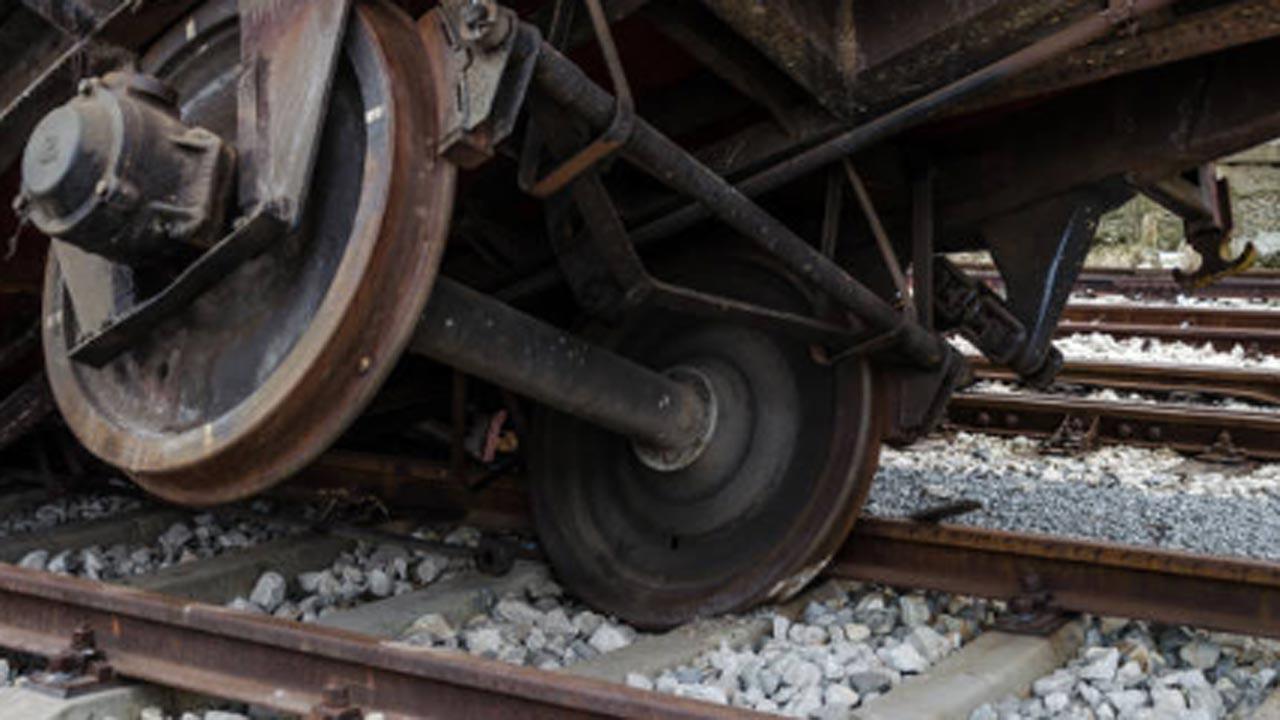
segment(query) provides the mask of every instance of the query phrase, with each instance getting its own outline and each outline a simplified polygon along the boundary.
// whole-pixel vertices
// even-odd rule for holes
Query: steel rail
[[[1233,397],[1280,405],[1280,373],[1269,370],[1194,365],[1077,361],[1067,361],[1055,377],[1055,384],[1073,384],[1150,393],[1190,392]],[[992,364],[984,358],[970,357],[969,362],[978,379],[1016,382],[1020,379],[1012,370]]]
[[[514,717],[741,718],[743,711],[580,677],[499,663],[453,652],[416,648],[340,630],[256,615],[119,586],[0,564],[0,646],[51,657],[66,649],[74,631],[86,626],[93,630],[97,647],[118,676],[305,715],[321,705],[325,688],[346,688],[352,705],[367,711],[378,710],[392,717]]]
[[[828,576],[996,598],[1014,598],[1033,586],[1049,593],[1052,606],[1067,611],[1127,617],[1280,638],[1280,564],[1232,557],[1211,556],[1094,541],[877,518],[862,518],[827,570]]]
[[[1091,268],[1082,271],[1075,285],[1075,289],[1107,294],[1133,295],[1147,297],[1173,297],[1181,295],[1197,297],[1236,297],[1243,298],[1280,296],[1280,270],[1255,270],[1222,278],[1207,287],[1189,291],[1178,285],[1167,270],[1155,269],[1129,269]],[[992,265],[960,264],[961,269],[970,276],[1000,287],[1003,282],[997,269]]]
[[[1252,352],[1280,352],[1280,311],[1247,308],[1189,307],[1162,305],[1085,303],[1068,305],[1054,334],[1060,337],[1076,334],[1099,333],[1125,338],[1142,337],[1199,344],[1209,344],[1220,350],[1229,350],[1238,345]]]
[[[1039,395],[973,393],[966,392],[953,395],[947,410],[948,422],[954,427],[992,434],[1046,437],[1053,435],[1068,418],[1081,419],[1085,426],[1097,425],[1092,432],[1094,442],[1149,447],[1166,447],[1190,453],[1224,450],[1229,446],[1245,456],[1265,460],[1280,460],[1280,446],[1274,439],[1280,436],[1280,413],[1244,412],[1205,407],[1123,403]]]

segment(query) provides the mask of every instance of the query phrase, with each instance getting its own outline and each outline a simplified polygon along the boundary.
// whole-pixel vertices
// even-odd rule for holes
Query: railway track
[[[564,671],[540,670],[392,642],[384,628],[404,620],[405,607],[440,607],[457,586],[471,594],[521,581],[532,561],[518,560],[511,577],[456,581],[446,588],[431,588],[329,615],[322,623],[303,623],[229,609],[225,601],[248,588],[265,567],[305,568],[303,558],[352,540],[341,528],[313,528],[294,536],[114,584],[0,564],[0,646],[53,659],[69,672],[54,682],[88,691],[100,677],[119,677],[314,717],[347,717],[344,712],[377,710],[391,716],[417,717],[428,706],[438,715],[550,717],[766,717],[738,709],[628,687],[620,682],[633,668],[650,673],[663,664],[683,662],[729,637],[744,643],[768,630],[750,618],[729,621],[733,631],[702,632],[697,623],[645,641],[645,653],[623,653]],[[914,521],[864,517],[826,571],[827,577],[996,598],[1041,598],[1050,602],[1029,604],[1021,623],[1057,627],[1065,613],[1080,612],[1123,616],[1280,638],[1280,565],[1086,541],[999,532]],[[65,525],[34,539],[20,534],[0,539],[0,555],[12,562],[37,545],[52,551],[156,534],[181,514],[169,509],[142,508],[114,518]],[[477,508],[474,517],[504,518],[502,527],[521,526],[520,512],[499,499],[493,509]],[[896,692],[866,705],[868,718]],[[30,503],[37,492],[25,490],[11,504]],[[331,464],[349,467],[358,460],[346,456]],[[420,476],[427,465],[413,465]]]
[[[1099,444],[1121,444],[1152,448],[1165,447],[1208,458],[1232,461],[1246,458],[1280,460],[1280,448],[1275,445],[1276,434],[1280,431],[1280,414],[1184,405],[1164,406],[1152,403],[1120,402],[1038,394],[964,392],[954,396],[948,406],[948,422],[955,428],[1008,436],[1018,435],[1054,439],[1066,449],[1084,449]]]
[[[1258,298],[1275,297],[1280,291],[1280,270],[1255,270],[1222,278],[1207,287],[1189,291],[1179,285],[1172,279],[1170,271],[1162,269],[1120,269],[1090,268],[1082,271],[1075,285],[1076,289],[1101,294],[1125,295],[1136,299],[1169,299],[1186,295],[1209,298]],[[998,271],[991,265],[964,265],[964,269],[971,275],[996,286],[1003,285]]]
[[[1167,342],[1176,341],[1196,345],[1210,345],[1219,350],[1230,350],[1237,346],[1255,354],[1275,354],[1280,352],[1280,314],[1273,310],[1219,307],[1194,307],[1125,303],[1079,303],[1067,305],[1062,319],[1055,332],[1058,337],[1087,333],[1100,333],[1121,338],[1146,337]]]

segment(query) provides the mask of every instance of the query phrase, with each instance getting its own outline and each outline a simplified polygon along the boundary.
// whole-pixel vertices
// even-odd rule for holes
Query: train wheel
[[[878,460],[880,433],[870,366],[857,358],[834,367],[817,364],[805,343],[748,327],[654,311],[632,318],[620,327],[592,334],[596,341],[642,363],[702,385],[713,398],[715,427],[701,456],[684,467],[636,447],[630,441],[566,415],[548,411],[540,416],[531,443],[532,503],[539,536],[562,581],[591,604],[645,627],[665,627],[696,617],[740,609],[792,595],[817,574],[849,532],[867,494]],[[703,290],[778,308],[812,312],[810,300],[786,276],[753,258],[731,255],[682,264],[670,278]]]
[[[179,503],[204,505],[244,498],[284,478],[325,449],[366,405],[405,347],[433,285],[446,237],[454,190],[453,166],[435,160],[436,114],[444,89],[409,19],[388,4],[361,2],[353,10],[319,148],[306,223],[301,230],[232,273],[190,307],[151,332],[145,340],[100,370],[70,362],[66,350],[75,319],[55,261],[47,266],[44,301],[46,365],[58,405],[77,436],[92,452],[127,472],[150,492]],[[234,138],[239,49],[235,0],[219,0],[200,7],[146,53],[141,68],[165,80],[178,91],[184,121]]]

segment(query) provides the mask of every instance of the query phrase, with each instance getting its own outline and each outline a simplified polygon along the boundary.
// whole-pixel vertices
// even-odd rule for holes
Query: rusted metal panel
[[[704,4],[741,35],[749,40],[830,110],[850,120],[940,87],[1098,10],[1098,3],[1085,0],[962,0],[933,0],[903,3],[892,0],[844,0],[827,3],[787,0],[763,3],[740,0],[703,0]]]
[[[1034,575],[1055,606],[1064,610],[1137,618],[1280,638],[1280,564],[1225,557],[1200,555],[1142,547],[895,520],[863,518],[827,573],[847,578],[990,597],[1012,597],[1022,593],[1027,577]]]
[[[958,112],[991,106],[1033,96],[1052,93],[1136,71],[1271,38],[1280,35],[1280,0],[1237,0],[1185,15],[1161,16],[1143,22],[1141,31],[1124,33],[1068,54],[1056,62],[1018,78],[1008,80],[976,101],[957,108]]]
[[[52,657],[62,650],[77,629],[86,626],[94,632],[97,647],[118,675],[305,715],[322,702],[326,687],[346,687],[352,704],[365,710],[380,710],[392,717],[502,717],[521,718],[614,717],[739,718],[743,711],[597,681],[484,660],[461,654],[409,647],[335,629],[290,622],[162,596],[152,593],[0,564],[0,645]]]
[[[1280,77],[1272,70],[1280,40],[1269,40],[1186,62],[1121,77],[1074,91],[1014,114],[990,119],[981,128],[969,127],[963,133],[936,140],[941,222],[952,230],[1059,194],[1071,188],[1125,175],[1148,181],[1162,180],[1213,159],[1251,147],[1280,134]]]

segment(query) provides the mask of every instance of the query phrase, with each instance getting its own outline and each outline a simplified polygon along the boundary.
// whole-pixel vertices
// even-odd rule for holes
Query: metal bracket
[[[240,48],[243,71],[238,90],[238,146],[240,161],[240,196],[242,207],[269,208],[288,229],[296,228],[302,221],[315,159],[352,0],[239,0]]]
[[[1175,268],[1172,273],[1176,282],[1185,289],[1202,288],[1222,278],[1246,270],[1256,262],[1259,253],[1251,241],[1236,258],[1228,260],[1223,255],[1229,250],[1234,224],[1228,180],[1217,177],[1215,167],[1211,162],[1197,168],[1197,183],[1178,177],[1152,183],[1130,180],[1132,184],[1144,194],[1182,219],[1186,240],[1201,258],[1201,265],[1190,274]]]
[[[614,117],[601,135],[540,179],[533,178],[536,168],[536,162],[521,162],[520,187],[535,197],[545,198],[557,193],[580,175],[611,155],[629,139],[635,126],[635,112],[631,90],[604,11],[599,0],[585,0],[595,34],[613,86],[615,101]],[[527,144],[525,161],[534,156],[533,146]]]
[[[856,329],[817,318],[761,306],[668,283],[653,277],[644,266],[608,193],[596,172],[589,173],[570,182],[571,197],[585,225],[579,233],[567,222],[568,216],[560,211],[552,218],[550,232],[561,266],[580,303],[591,313],[611,320],[642,305],[646,305],[713,319],[721,319],[790,334],[812,342],[844,347],[856,340]],[[555,113],[555,108],[539,101],[535,106],[534,120],[554,153],[570,147],[574,140],[568,123]]]
[[[1100,416],[1094,415],[1089,416],[1068,414],[1052,435],[1044,440],[1040,446],[1040,453],[1051,455],[1075,455],[1091,451],[1096,445],[1100,427]]]
[[[82,626],[74,631],[69,646],[50,660],[47,670],[34,674],[27,686],[39,692],[61,698],[69,698],[108,688],[116,684],[115,672],[101,651],[96,648],[95,636],[91,628]]]
[[[236,225],[236,229],[203,254],[183,271],[163,290],[144,300],[135,299],[132,283],[125,284],[123,273],[129,273],[128,268],[79,251],[75,257],[67,252],[76,248],[57,242],[55,249],[67,286],[75,299],[77,269],[87,262],[112,266],[87,268],[81,275],[111,278],[109,292],[119,310],[96,320],[97,328],[86,328],[79,316],[82,303],[74,303],[81,328],[80,338],[68,353],[72,360],[100,367],[111,361],[144,333],[188,305],[207,289],[245,262],[267,249],[273,240],[282,234],[284,226],[278,215],[260,208],[256,213]]]
[[[998,617],[992,626],[994,630],[1014,634],[1041,636],[1048,636],[1064,626],[1071,619],[1069,615],[1053,604],[1051,593],[1044,587],[1042,579],[1035,572],[1020,577],[1022,592],[1009,599],[1007,613]]]
[[[345,685],[330,683],[323,688],[321,702],[314,706],[307,715],[307,720],[361,720],[364,716],[363,712],[356,706],[351,701],[349,688]]]
[[[491,1],[450,0],[426,15],[419,23],[424,41],[440,49],[432,55],[443,58],[445,65],[441,73],[454,81],[453,103],[444,109],[438,153],[460,166],[470,168],[478,166],[491,158],[497,145],[511,135],[531,82],[542,40],[536,28],[518,21],[513,11]]]

